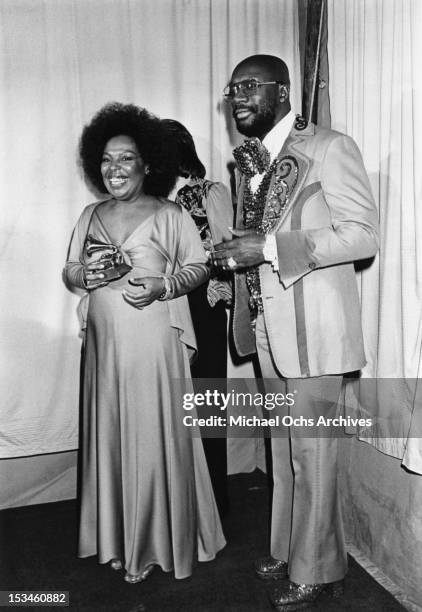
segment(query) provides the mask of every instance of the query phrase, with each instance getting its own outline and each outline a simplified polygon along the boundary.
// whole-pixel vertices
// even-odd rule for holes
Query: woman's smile
[[[127,183],[127,177],[117,176],[112,176],[114,177],[110,177],[107,179],[112,188],[116,189],[121,187]]]

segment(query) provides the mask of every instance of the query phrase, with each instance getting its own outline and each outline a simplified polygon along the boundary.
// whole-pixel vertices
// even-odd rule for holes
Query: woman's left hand
[[[129,279],[129,284],[137,288],[136,292],[132,291],[124,290],[122,294],[125,301],[137,309],[141,309],[155,301],[163,292],[165,288],[164,279],[160,277],[139,277]]]

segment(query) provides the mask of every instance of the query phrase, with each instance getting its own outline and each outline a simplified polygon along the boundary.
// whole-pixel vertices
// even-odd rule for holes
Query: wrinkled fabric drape
[[[77,168],[77,143],[82,127],[101,106],[111,100],[137,103],[163,117],[172,117],[184,123],[192,133],[209,178],[230,184],[227,166],[237,136],[222,101],[222,91],[235,64],[248,55],[259,52],[281,55],[291,70],[293,107],[299,108],[299,64],[296,3],[292,0],[91,0],[1,0],[0,5],[0,130],[2,135],[0,185],[3,191],[0,272],[3,284],[0,310],[2,346],[0,365],[0,457],[14,457],[74,449],[77,445],[80,341],[77,336],[76,306],[79,298],[68,293],[60,280],[71,230],[84,206],[97,198],[88,192]]]
[[[382,433],[376,428],[371,436],[366,431],[362,438],[384,452],[399,458],[411,470],[422,473],[422,440],[420,418],[422,407],[419,377],[421,373],[422,321],[422,75],[420,68],[422,53],[422,3],[418,0],[373,0],[369,3],[358,0],[328,0],[328,42],[332,127],[350,135],[356,140],[362,152],[375,198],[379,206],[381,243],[379,257],[359,272],[365,345],[368,362],[362,373],[363,377],[377,379],[376,387],[363,380],[354,390],[366,415],[383,424]]]

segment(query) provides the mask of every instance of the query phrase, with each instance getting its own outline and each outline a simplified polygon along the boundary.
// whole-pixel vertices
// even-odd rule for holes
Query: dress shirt
[[[287,115],[280,120],[262,140],[262,144],[266,147],[270,154],[270,164],[276,158],[284,144],[293,126],[295,119],[295,114],[290,110]],[[265,173],[260,173],[251,178],[250,186],[253,193],[255,193],[259,186]]]

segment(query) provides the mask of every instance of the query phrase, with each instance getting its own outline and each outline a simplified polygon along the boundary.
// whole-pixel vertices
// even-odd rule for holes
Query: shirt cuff
[[[274,271],[279,271],[279,266],[277,248],[276,239],[275,235],[266,235],[266,241],[263,248],[263,254],[266,262],[270,262]]]

